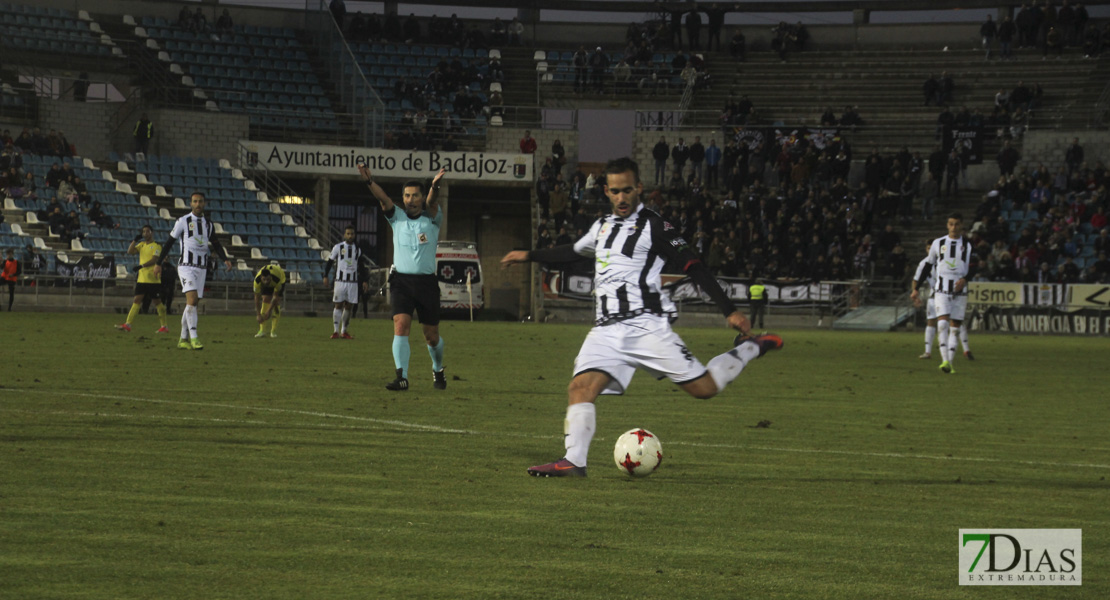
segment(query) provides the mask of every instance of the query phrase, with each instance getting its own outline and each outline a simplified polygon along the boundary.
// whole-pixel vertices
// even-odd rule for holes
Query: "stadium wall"
[[[1102,130],[1032,130],[1025,133],[1022,149],[1022,165],[1043,163],[1051,168],[1065,164],[1065,153],[1074,138],[1078,138],[1080,144],[1084,149],[1085,160],[1093,167],[1099,160],[1106,164],[1110,159],[1110,131]]]
[[[249,138],[249,119],[247,115],[173,109],[152,109],[147,112],[155,127],[155,135],[150,152],[161,155],[216,158],[227,158],[233,163],[238,155],[239,140]],[[117,140],[117,146],[122,142],[122,151],[132,151],[129,126],[121,129],[126,135],[126,140]]]
[[[119,103],[80,103],[69,100],[59,100],[40,98],[39,103],[40,126],[43,130],[54,129],[64,133],[79,155],[96,159],[105,159],[113,148],[108,134],[113,116],[119,108]]]

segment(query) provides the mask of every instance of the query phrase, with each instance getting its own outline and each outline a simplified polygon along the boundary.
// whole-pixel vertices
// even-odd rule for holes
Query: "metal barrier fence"
[[[133,279],[92,279],[80,280],[76,278],[49,274],[30,274],[21,276],[16,288],[14,306],[18,308],[32,306],[40,310],[88,310],[105,312],[130,306],[135,282]],[[243,314],[254,311],[252,283],[225,282],[217,280],[208,282],[202,304],[204,312]],[[321,281],[286,285],[282,307],[287,311],[310,313],[330,310],[332,306],[332,288],[323,286]],[[369,283],[370,302],[375,308],[385,300],[381,293],[388,269],[373,269]],[[178,291],[174,294],[173,306],[184,307],[184,295]]]

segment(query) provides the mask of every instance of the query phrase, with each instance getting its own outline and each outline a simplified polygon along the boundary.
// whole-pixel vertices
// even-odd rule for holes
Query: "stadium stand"
[[[123,52],[115,43],[85,11],[76,12],[64,9],[21,4],[0,3],[0,46],[16,50],[93,57],[121,56]]]
[[[335,132],[339,126],[335,110],[310,64],[308,55],[292,29],[236,25],[231,34],[222,37],[183,30],[163,18],[143,17],[137,30],[154,42],[161,58],[172,72],[178,72],[206,93],[220,111],[250,114],[252,125]]]

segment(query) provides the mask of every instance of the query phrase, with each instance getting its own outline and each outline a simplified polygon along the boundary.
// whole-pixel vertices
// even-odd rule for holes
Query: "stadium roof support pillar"
[[[857,26],[869,24],[871,11],[867,9],[858,8],[853,10],[853,24]]]
[[[322,177],[316,180],[314,210],[315,208],[314,231],[312,236],[319,240],[323,241],[325,246],[334,242],[331,238],[330,231],[330,178]]]
[[[1014,15],[1014,11],[1013,6],[1006,5],[998,8],[998,11],[996,17],[996,21],[1002,22],[1007,17],[1013,19]]]

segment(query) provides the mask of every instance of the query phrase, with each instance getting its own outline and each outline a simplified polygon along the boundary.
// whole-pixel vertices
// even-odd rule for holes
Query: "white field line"
[[[151,399],[128,396],[88,393],[0,388],[0,392],[30,394],[47,394],[156,404],[224,408],[242,411],[267,412],[352,421],[363,425],[313,424],[311,426],[343,429],[378,429],[388,426],[437,433],[484,436],[519,437],[533,439],[560,439],[564,436],[539,435],[510,432],[496,432],[451,428],[401,421],[322,412],[268,407],[257,407],[217,403]],[[668,444],[698,448],[711,448],[739,450],[880,458],[967,462],[1073,468],[1110,469],[1110,464],[995,459],[980,457],[964,457],[888,452],[871,452],[840,450],[794,448],[732,444],[716,444],[668,440]],[[181,420],[218,423],[230,423],[267,426],[279,426],[283,424],[257,420],[149,415],[139,415],[120,413],[53,411],[38,411],[15,409],[0,409],[0,411],[30,414],[46,414],[89,417],[120,418],[158,420]]]

